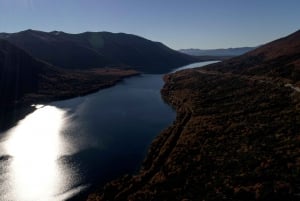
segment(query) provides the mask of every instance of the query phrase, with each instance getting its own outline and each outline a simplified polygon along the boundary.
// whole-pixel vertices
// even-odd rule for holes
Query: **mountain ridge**
[[[0,33],[0,37],[8,41],[25,50],[35,57],[50,63],[56,66],[68,69],[86,69],[104,67],[114,67],[133,68],[139,71],[153,73],[168,72],[170,69],[198,61],[201,61],[201,58],[193,57],[173,50],[161,43],[152,41],[139,36],[123,33],[99,32],[85,32],[77,34],[70,34],[59,31],[46,32],[33,30],[26,30],[15,33]]]

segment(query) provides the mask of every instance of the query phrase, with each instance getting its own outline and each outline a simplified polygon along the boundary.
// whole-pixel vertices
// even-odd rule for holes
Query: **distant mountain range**
[[[86,69],[108,67],[128,68],[129,67],[144,72],[156,73],[161,72],[168,72],[170,69],[191,63],[201,60],[201,58],[190,56],[171,49],[159,42],[154,42],[138,36],[122,33],[98,32],[86,32],[78,34],[72,34],[56,31],[50,32],[46,32],[31,30],[27,30],[16,33],[0,33],[0,37],[23,49],[29,53],[34,57],[52,64],[52,65],[67,69]]]
[[[186,54],[196,56],[218,56],[222,57],[227,56],[229,57],[238,56],[250,51],[256,48],[257,47],[238,47],[240,48],[236,48],[218,49],[180,49],[179,51]]]

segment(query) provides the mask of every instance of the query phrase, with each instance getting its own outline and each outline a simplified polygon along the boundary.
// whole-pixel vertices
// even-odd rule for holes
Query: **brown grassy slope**
[[[177,118],[174,124],[159,135],[154,141],[139,173],[133,176],[127,176],[109,183],[100,192],[90,195],[88,201],[121,200],[141,201],[146,200],[231,200],[235,201],[248,200],[300,200],[300,93],[285,84],[290,83],[296,86],[298,82],[294,74],[299,68],[298,62],[300,49],[293,46],[300,42],[299,31],[295,34],[270,44],[243,56],[205,68],[186,70],[165,76],[166,83],[162,91],[163,98],[177,110]],[[293,63],[290,73],[282,74],[277,71],[283,69]],[[277,45],[290,50],[279,53],[266,53],[270,51],[281,50]]]

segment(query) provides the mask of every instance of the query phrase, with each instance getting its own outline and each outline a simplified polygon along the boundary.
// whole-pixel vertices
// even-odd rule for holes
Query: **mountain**
[[[163,72],[168,72],[171,68],[182,66],[199,60],[199,59],[176,51],[169,48],[161,43],[148,40],[138,36],[122,33],[98,32],[88,32],[77,34],[70,34],[56,31],[50,32],[46,32],[30,30],[9,34],[7,33],[0,33],[0,38],[7,40],[17,46],[22,48],[37,58],[43,60],[56,66],[68,69],[87,69],[103,67],[128,67],[133,68],[139,71],[152,73]]]
[[[0,107],[12,106],[21,103],[28,103],[38,101],[52,100],[76,96],[98,90],[100,88],[111,85],[122,77],[138,73],[136,72],[128,70],[104,69],[85,71],[73,71],[61,69],[49,64],[36,59],[23,50],[5,40],[0,40]]]
[[[229,57],[238,56],[255,49],[255,47],[240,47],[238,48],[217,49],[180,49],[179,51],[186,54],[196,56],[216,56],[225,57],[225,56]]]
[[[175,108],[177,115],[176,121],[156,137],[151,146],[140,170],[133,176],[127,175],[105,185],[103,189],[89,196],[88,201],[121,200],[141,201],[146,200],[158,200],[162,201],[173,200],[198,200],[215,201],[219,200],[242,201],[258,200],[265,201],[300,200],[300,81],[300,30],[288,36],[265,45],[238,57],[204,67],[180,71],[165,76],[165,85],[161,92],[164,99]]]
[[[299,52],[300,44],[300,31],[298,31],[293,34],[283,38],[279,39],[247,53],[238,57],[223,62],[216,65],[211,65],[206,69],[209,70],[224,72],[228,72],[236,74],[241,74],[251,76],[261,76],[268,77],[274,79],[279,79],[283,80],[285,79],[292,83],[299,83],[300,79],[300,50]]]

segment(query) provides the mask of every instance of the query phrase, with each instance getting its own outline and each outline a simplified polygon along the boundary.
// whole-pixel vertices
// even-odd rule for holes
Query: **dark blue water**
[[[142,161],[153,138],[169,125],[170,125],[175,118],[175,112],[166,104],[162,101],[160,93],[163,83],[161,75],[143,75],[126,79],[114,87],[102,90],[97,93],[83,97],[70,100],[53,103],[52,105],[58,108],[68,111],[68,125],[63,131],[64,138],[70,145],[75,145],[78,152],[71,155],[62,157],[64,163],[70,163],[77,168],[81,179],[77,181],[79,185],[90,183],[105,181],[125,173],[129,173],[139,168]]]

